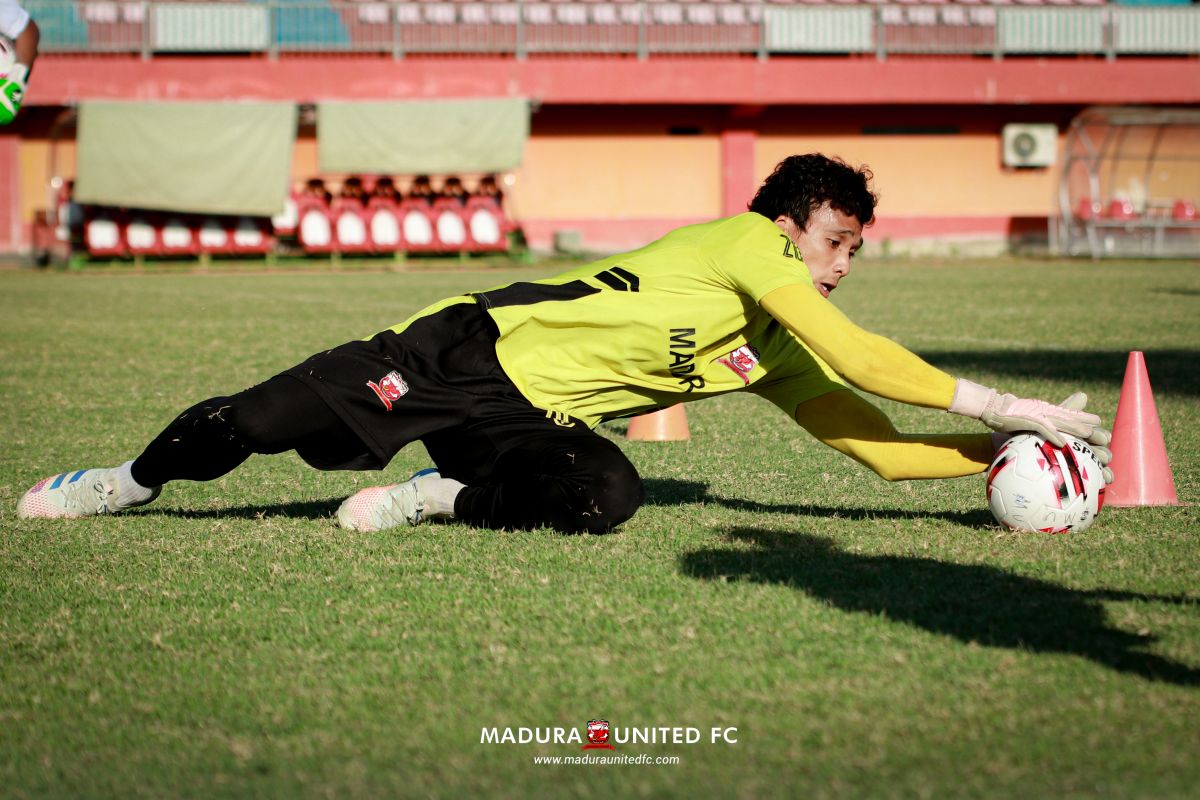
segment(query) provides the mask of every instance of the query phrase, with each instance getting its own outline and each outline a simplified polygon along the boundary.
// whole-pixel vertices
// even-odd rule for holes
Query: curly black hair
[[[801,230],[806,229],[810,213],[828,201],[834,209],[857,218],[864,227],[874,222],[874,210],[879,197],[868,188],[874,174],[866,167],[852,168],[839,158],[830,158],[820,154],[792,155],[780,162],[759,189],[747,208],[774,221],[781,215],[790,217]]]

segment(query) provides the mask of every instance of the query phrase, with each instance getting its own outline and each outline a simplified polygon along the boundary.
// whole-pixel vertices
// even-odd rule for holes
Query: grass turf
[[[764,401],[733,395],[689,406],[690,443],[625,443],[619,423],[605,426],[646,477],[648,504],[616,535],[568,538],[548,531],[497,533],[448,524],[362,536],[338,530],[331,515],[346,494],[426,465],[419,446],[401,454],[386,473],[317,473],[292,456],[258,457],[216,483],[170,485],[156,504],[119,518],[18,522],[14,503],[31,483],[58,470],[114,464],[135,454],[178,411],[200,398],[241,389],[329,345],[371,334],[441,296],[546,273],[544,269],[476,272],[208,274],[0,273],[0,780],[8,797],[320,797],[455,796],[486,790],[506,796],[1187,797],[1200,785],[1199,435],[1200,276],[1195,263],[941,263],[923,266],[863,262],[834,299],[854,319],[905,344],[949,371],[1020,393],[1056,399],[1080,388],[1111,421],[1128,350],[1144,349],[1182,506],[1107,510],[1085,534],[1019,535],[997,529],[984,506],[982,478],[889,484],[813,441]],[[697,727],[701,744],[618,745],[617,755],[679,756],[677,765],[534,765],[535,756],[580,756],[578,744],[481,745],[482,728],[581,728],[597,716],[619,727]],[[972,430],[973,424],[949,415],[882,402],[903,430]],[[737,745],[708,743],[713,727],[737,727]]]

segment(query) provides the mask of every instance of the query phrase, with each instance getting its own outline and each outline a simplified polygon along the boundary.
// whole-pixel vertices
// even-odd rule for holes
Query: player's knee
[[[644,489],[640,476],[633,465],[614,447],[615,452],[601,462],[593,473],[583,496],[583,501],[576,509],[576,531],[597,534],[608,533],[634,515],[644,500]]]
[[[230,438],[236,436],[236,428],[233,398],[222,396],[209,399],[193,405],[173,421],[172,426],[176,436],[187,436],[195,434],[211,437]]]
[[[209,402],[214,423],[219,420],[231,436],[254,453],[271,454],[287,449],[278,442],[279,418],[281,411],[275,398],[260,385],[243,391],[229,398],[218,398],[222,403]]]
[[[249,391],[230,396],[214,397],[196,404],[179,416],[172,425],[172,434],[182,439],[187,439],[199,436],[216,443],[223,443],[254,452],[267,452],[271,450],[270,445],[271,419],[268,411],[255,393]]]

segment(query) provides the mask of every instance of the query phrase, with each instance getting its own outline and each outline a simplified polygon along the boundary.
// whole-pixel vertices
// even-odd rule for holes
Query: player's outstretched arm
[[[835,371],[853,385],[870,393],[909,404],[948,410],[955,392],[955,378],[931,365],[897,343],[859,327],[809,285],[793,284],[769,292],[760,301],[763,308],[803,341]]]
[[[886,480],[949,478],[975,474],[986,470],[995,452],[992,434],[901,434],[884,413],[851,390],[843,389],[825,394],[801,404],[795,410],[795,420],[817,439],[870,468]]]
[[[762,297],[761,305],[850,383],[870,393],[910,404],[942,409],[983,421],[987,426],[998,432],[1034,431],[1057,445],[1062,445],[1061,431],[1103,448],[1112,438],[1097,415],[1082,411],[1087,396],[1073,395],[1061,405],[1017,397],[952,376],[930,365],[894,341],[862,330],[810,286],[795,283],[775,290]]]

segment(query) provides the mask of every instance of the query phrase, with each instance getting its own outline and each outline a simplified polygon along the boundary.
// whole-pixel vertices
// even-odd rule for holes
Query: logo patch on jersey
[[[746,385],[750,384],[749,374],[759,362],[760,354],[752,345],[747,344],[736,349],[718,360],[741,377]]]
[[[392,371],[385,376],[377,383],[369,380],[366,385],[372,389],[388,411],[392,410],[392,403],[408,393],[410,387],[397,371]]]

